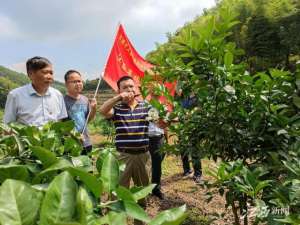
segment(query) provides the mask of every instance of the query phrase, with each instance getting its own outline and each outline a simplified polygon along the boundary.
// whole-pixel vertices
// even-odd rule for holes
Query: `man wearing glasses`
[[[13,122],[19,123],[32,126],[41,127],[50,121],[57,121],[66,118],[67,114],[64,102],[63,95],[57,90],[49,86],[53,83],[53,68],[51,63],[47,58],[37,56],[29,59],[26,63],[27,74],[31,81],[31,83],[15,89],[8,94],[4,114],[3,122],[7,124]]]
[[[83,83],[81,75],[78,71],[74,70],[70,70],[66,72],[64,77],[67,90],[67,94],[64,98],[69,119],[71,119],[74,121],[76,130],[82,134],[83,142],[83,150],[82,154],[88,154],[92,149],[92,145],[89,136],[87,128],[85,127],[87,118],[89,113],[88,123],[94,118],[96,114],[96,106],[97,104],[95,98],[89,102],[88,98],[81,94],[83,89]]]

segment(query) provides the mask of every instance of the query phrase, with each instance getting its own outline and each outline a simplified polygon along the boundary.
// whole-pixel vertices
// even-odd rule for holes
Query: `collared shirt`
[[[146,119],[150,106],[143,101],[140,101],[132,111],[128,105],[121,103],[114,106],[114,114],[112,120],[116,129],[116,139],[115,141],[117,149],[127,149],[131,150],[136,151],[143,149],[148,148],[149,144],[148,129],[149,123]]]
[[[46,93],[42,96],[38,94],[31,84],[28,84],[21,87],[17,88],[13,90],[8,94],[6,103],[5,108],[4,117],[3,119],[4,123],[16,122],[28,125],[40,127],[50,121],[57,121],[67,117],[67,114],[63,97],[61,93],[57,90],[51,87],[49,87]]]
[[[155,123],[151,122],[149,122],[149,137],[155,137],[160,136],[164,134],[164,130],[158,127]]]

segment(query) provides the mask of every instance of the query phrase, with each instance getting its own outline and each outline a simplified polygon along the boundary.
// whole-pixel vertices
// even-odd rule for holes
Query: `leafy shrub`
[[[88,156],[80,155],[81,147],[78,136],[74,131],[72,121],[46,124],[41,130],[34,127],[13,124],[9,126],[0,123],[0,131],[1,135],[0,144],[0,224],[13,224],[18,225],[35,224],[50,225],[79,224],[83,225],[102,224],[127,224],[128,217],[140,220],[152,225],[166,224],[175,225],[180,224],[185,218],[185,206],[164,211],[155,216],[152,220],[138,204],[138,200],[145,198],[151,192],[154,185],[150,185],[146,187],[135,187],[128,189],[118,185],[120,170],[115,151],[108,148],[101,150],[94,170],[92,161]]]

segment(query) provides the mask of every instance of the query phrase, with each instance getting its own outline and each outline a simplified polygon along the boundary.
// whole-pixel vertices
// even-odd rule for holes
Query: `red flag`
[[[127,75],[132,76],[138,86],[140,82],[140,78],[144,76],[144,72],[149,69],[153,67],[153,65],[149,63],[143,58],[137,52],[129,40],[124,30],[122,25],[120,24],[116,35],[115,40],[108,59],[104,72],[103,79],[116,91],[118,90],[117,86],[117,82],[122,76]]]
[[[137,85],[140,86],[140,80],[144,75],[145,70],[150,70],[155,66],[148,62],[142,57],[139,54],[135,49],[128,38],[122,25],[120,24],[115,38],[114,43],[109,56],[104,72],[103,78],[116,92],[118,91],[117,82],[122,76],[127,75],[131,76]],[[165,82],[164,85],[169,91],[172,96],[174,96],[175,90],[176,82],[170,83]],[[163,104],[167,102],[164,96],[160,97],[160,102]],[[157,81],[158,83],[162,83],[161,81]]]

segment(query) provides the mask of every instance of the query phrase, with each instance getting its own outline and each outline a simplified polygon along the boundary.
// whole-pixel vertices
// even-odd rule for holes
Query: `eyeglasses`
[[[68,81],[68,83],[76,84],[77,83],[82,83],[82,81],[80,80],[75,80],[71,81]]]

